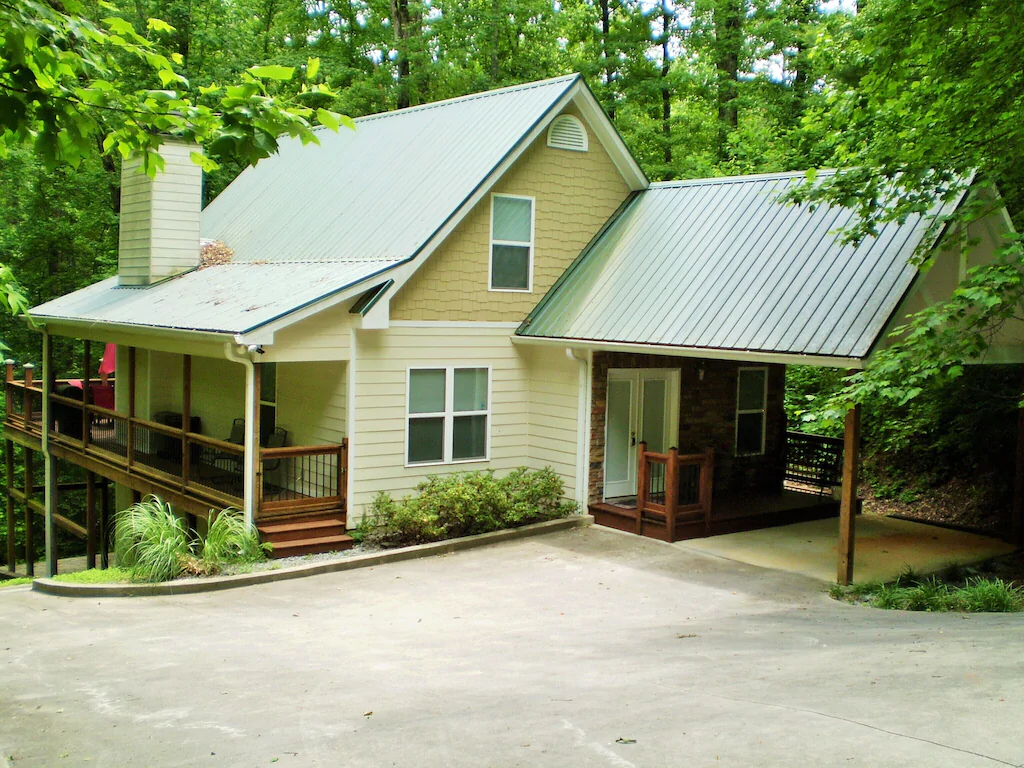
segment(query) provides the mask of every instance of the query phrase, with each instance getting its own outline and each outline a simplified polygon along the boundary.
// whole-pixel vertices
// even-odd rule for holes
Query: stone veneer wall
[[[589,477],[589,499],[591,503],[602,501],[607,376],[609,368],[678,368],[681,372],[679,422],[679,450],[684,453],[699,452],[710,446],[715,449],[715,467],[714,490],[715,494],[748,490],[772,490],[781,488],[785,446],[786,421],[784,409],[785,365],[768,364],[768,381],[765,455],[733,457],[738,370],[742,367],[761,367],[746,363],[626,353],[595,352],[593,359],[591,438]],[[704,379],[700,381],[698,371],[702,364],[705,370]]]

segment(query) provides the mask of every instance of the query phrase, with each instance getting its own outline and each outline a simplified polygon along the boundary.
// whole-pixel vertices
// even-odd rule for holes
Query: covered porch
[[[201,530],[210,512],[235,507],[275,545],[275,555],[303,554],[312,545],[344,548],[352,542],[346,535],[348,443],[343,422],[323,423],[330,414],[317,409],[317,399],[344,397],[345,364],[235,360],[139,347],[84,340],[80,371],[93,372],[104,358],[100,376],[58,378],[52,364],[52,338],[44,337],[43,376],[30,363],[19,380],[13,360],[6,363],[5,394],[6,479],[9,527],[13,529],[15,503],[26,507],[27,552],[37,529],[29,523],[34,514],[86,541],[89,564],[108,551],[110,509],[121,509],[147,493],[160,496],[186,517],[190,526]],[[76,522],[59,512],[61,488],[55,478],[57,460],[83,469],[87,488],[85,520]],[[28,478],[38,452],[47,467],[41,487],[15,488],[15,446],[20,446]],[[13,550],[13,530],[8,531],[9,550]],[[320,442],[308,441],[309,436],[329,438]],[[54,537],[46,535],[49,553]]]

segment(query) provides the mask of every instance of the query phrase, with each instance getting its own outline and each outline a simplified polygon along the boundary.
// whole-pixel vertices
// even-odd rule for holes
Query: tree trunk
[[[717,102],[718,112],[718,152],[720,160],[727,160],[731,154],[728,145],[729,136],[735,131],[738,125],[738,73],[743,44],[743,21],[745,14],[745,4],[743,0],[720,0],[714,7],[714,21],[716,36],[716,66],[718,77]]]
[[[611,13],[610,0],[600,0],[601,24],[600,54],[605,78],[605,83],[610,96],[616,73],[613,59],[610,53],[610,19]],[[609,97],[608,108],[609,117],[614,120],[615,114],[614,101]]]
[[[411,106],[410,79],[411,72],[408,47],[408,41],[411,35],[411,16],[409,8],[409,0],[391,0],[391,8],[394,38],[397,51],[398,89],[397,108],[405,108]]]
[[[673,16],[666,0],[662,6],[662,47],[661,86],[662,108],[663,157],[666,168],[663,174],[663,181],[671,178],[672,149],[671,134],[671,95],[668,80],[670,68],[670,54],[669,47],[671,36],[671,27]]]

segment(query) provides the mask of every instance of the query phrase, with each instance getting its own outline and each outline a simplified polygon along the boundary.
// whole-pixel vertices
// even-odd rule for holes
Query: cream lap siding
[[[413,492],[414,487],[427,476],[492,468],[501,475],[521,465],[536,468],[551,464],[565,479],[567,497],[572,495],[575,479],[576,401],[577,381],[566,374],[565,365],[549,356],[525,353],[511,343],[512,328],[476,327],[393,327],[386,331],[359,331],[355,360],[355,423],[352,427],[352,497],[349,509],[349,525],[357,523],[378,491],[386,491],[396,498]],[[406,381],[408,367],[491,366],[490,459],[485,461],[405,467]],[[530,376],[542,369],[554,372],[540,374],[535,387]],[[564,406],[568,413],[553,413]]]
[[[546,133],[540,136],[490,192],[534,197],[536,201],[532,292],[489,292],[491,195],[485,196],[422,267],[408,281],[390,303],[392,320],[522,321],[630,193],[629,188],[594,134],[589,132],[589,151],[581,152],[553,149],[546,146]],[[565,112],[579,117],[572,107]]]
[[[146,175],[138,171],[140,160],[126,160],[122,169],[120,222],[119,235],[119,259],[118,272],[123,284],[139,285],[144,283],[148,272],[148,260],[151,237],[150,222],[152,195],[152,187]]]
[[[277,366],[277,426],[288,430],[288,445],[316,445],[339,444],[346,435],[347,393],[347,365],[342,362],[310,362],[306,363],[282,363]]]
[[[550,466],[563,477],[565,484],[565,496],[570,498],[574,495],[577,466],[579,375],[579,363],[568,358],[563,349],[531,348],[524,347],[522,351],[527,364],[527,373],[529,381],[529,436],[528,466],[534,469]]]
[[[261,362],[284,361],[339,361],[349,359],[350,331],[354,316],[348,312],[348,303],[343,303],[285,328],[275,334],[274,343],[266,348],[266,354]]]

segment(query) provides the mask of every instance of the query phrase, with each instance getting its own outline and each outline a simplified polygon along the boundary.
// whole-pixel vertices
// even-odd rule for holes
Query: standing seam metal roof
[[[890,223],[857,246],[842,243],[837,231],[849,224],[855,215],[852,209],[788,205],[778,201],[779,195],[805,179],[803,174],[788,173],[653,184],[635,197],[613,222],[597,237],[516,332],[521,336],[710,349],[863,358],[868,354],[918,272],[908,261],[928,231],[928,220],[917,216],[902,224]],[[818,172],[821,178],[835,172]]]

